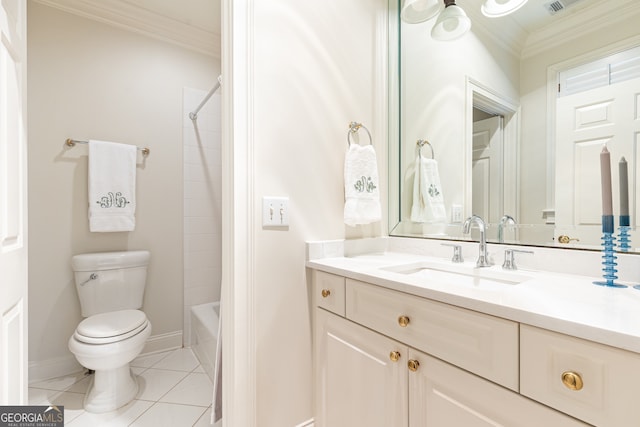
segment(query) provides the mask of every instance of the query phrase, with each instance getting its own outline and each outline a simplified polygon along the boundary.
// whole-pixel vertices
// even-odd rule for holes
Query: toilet
[[[84,398],[84,407],[86,411],[96,413],[108,412],[125,405],[136,397],[139,385],[130,370],[129,363],[140,354],[151,333],[151,324],[143,311],[139,310],[142,306],[147,270],[150,254],[147,250],[80,254],[72,257],[72,265],[81,308],[81,313],[84,318],[77,327],[68,344],[70,350],[82,366],[96,372]]]

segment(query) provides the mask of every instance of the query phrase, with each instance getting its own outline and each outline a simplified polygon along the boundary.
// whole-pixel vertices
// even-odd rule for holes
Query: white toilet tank
[[[151,254],[147,251],[122,251],[120,252],[110,252],[79,254],[72,257],[71,265],[74,271],[76,285],[81,307],[82,317],[88,317],[100,313],[126,309],[138,309],[142,307],[148,264]]]

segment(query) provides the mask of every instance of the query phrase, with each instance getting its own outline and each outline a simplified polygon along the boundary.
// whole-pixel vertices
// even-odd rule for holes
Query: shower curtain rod
[[[189,113],[189,118],[193,121],[197,120],[197,117],[198,113],[201,109],[222,84],[222,77],[220,74],[217,78],[217,82],[215,85],[208,93],[202,101],[194,111]]]

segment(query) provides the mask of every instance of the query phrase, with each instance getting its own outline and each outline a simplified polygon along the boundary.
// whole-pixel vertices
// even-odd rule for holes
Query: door
[[[502,116],[495,116],[490,118],[474,122],[473,127],[472,187],[472,213],[480,216],[488,223],[497,223],[503,215],[503,149]]]
[[[27,198],[26,106],[26,0],[2,0],[0,4],[0,207],[0,405],[19,405],[27,403]]]
[[[629,177],[629,194],[631,226],[635,226],[638,207],[632,202],[639,203],[637,180],[637,147],[640,142],[640,113],[638,101],[640,93],[640,77],[607,86],[597,88],[558,98],[557,103],[556,138],[556,237],[563,234],[580,240],[581,245],[599,246],[602,233],[601,227],[602,205],[600,175],[600,153],[604,144],[611,153],[611,164],[613,205],[616,227],[617,229],[619,210],[618,163],[623,155],[628,163]]]
[[[316,312],[316,418],[315,423],[319,427],[407,427],[407,347],[388,338],[317,307]]]
[[[410,391],[409,410],[410,427],[494,427],[498,426],[525,427],[551,426],[556,427],[587,427],[587,425],[561,413],[523,397],[520,395],[423,353],[410,349],[409,359],[413,362],[414,371],[409,373],[409,387]]]

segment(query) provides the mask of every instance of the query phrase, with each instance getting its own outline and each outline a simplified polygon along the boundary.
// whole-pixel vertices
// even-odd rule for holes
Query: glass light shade
[[[494,18],[504,16],[514,12],[524,5],[529,0],[486,0],[484,4],[481,6],[481,10],[484,15],[488,17]]]
[[[462,36],[471,28],[471,22],[465,13],[463,9],[456,5],[453,4],[446,7],[445,10],[440,13],[433,28],[432,27],[431,35],[435,40],[446,41],[453,40]]]
[[[439,0],[405,0],[401,12],[401,17],[403,21],[412,24],[423,22],[436,16],[440,10],[444,3]]]

